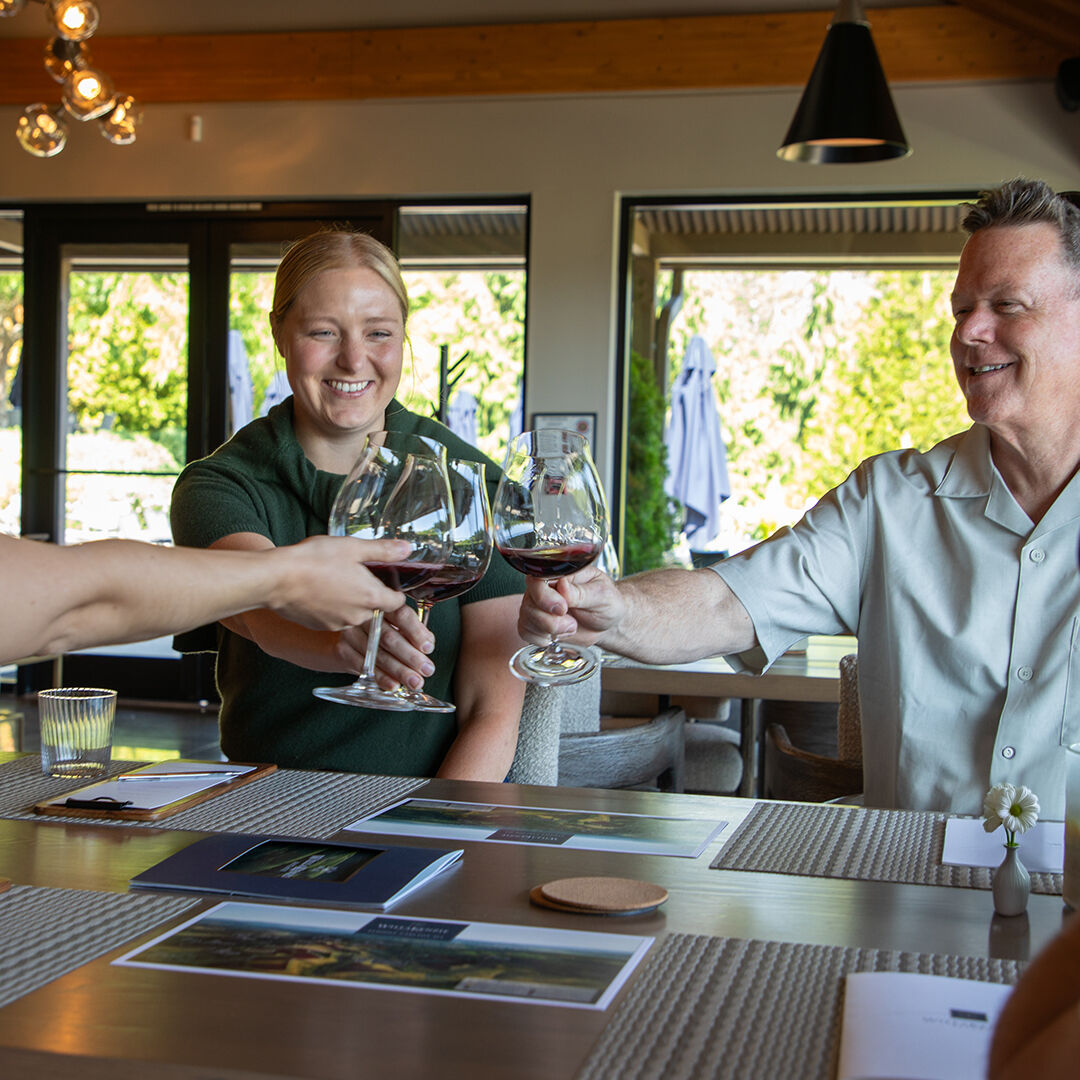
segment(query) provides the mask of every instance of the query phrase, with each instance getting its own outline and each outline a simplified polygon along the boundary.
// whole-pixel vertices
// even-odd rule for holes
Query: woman
[[[328,229],[297,241],[278,266],[270,323],[276,345],[284,359],[292,396],[238,433],[212,455],[185,468],[173,493],[172,526],[177,544],[259,551],[325,532],[333,498],[371,431],[390,430],[436,437],[453,457],[487,460],[442,425],[407,411],[394,398],[402,372],[408,297],[395,257],[387,248],[366,234]],[[339,632],[314,632],[264,609],[225,619],[217,629],[217,680],[222,699],[220,722],[223,751],[234,760],[269,761],[290,767],[497,781],[505,777],[514,753],[524,687],[508,672],[508,660],[519,643],[515,629],[523,580],[496,555],[483,581],[463,597],[434,605],[430,620],[435,649],[428,658],[415,645],[432,643],[413,615],[396,616],[405,635],[387,628],[385,645],[399,659],[381,654],[382,671],[416,686],[425,674],[429,693],[456,702],[456,714],[382,712],[321,701],[311,696],[314,686],[348,682],[362,669],[366,635],[359,627]],[[177,642],[180,649],[193,649],[190,639]],[[491,465],[489,482],[497,482],[498,471]]]

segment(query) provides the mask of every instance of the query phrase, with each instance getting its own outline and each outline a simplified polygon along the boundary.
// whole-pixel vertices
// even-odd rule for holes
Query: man
[[[639,659],[663,664],[725,653],[740,670],[759,672],[807,633],[858,635],[866,804],[979,814],[984,791],[1003,780],[1026,784],[1038,793],[1045,818],[1064,818],[1064,744],[1080,740],[1080,586],[1077,563],[1080,438],[1080,210],[1039,182],[1016,180],[981,196],[964,220],[970,236],[962,253],[953,296],[955,323],[951,349],[957,380],[975,425],[924,453],[906,450],[869,458],[791,528],[714,567],[700,571],[661,570],[615,583],[591,568],[551,586],[530,580],[518,627],[528,640],[543,641],[553,632]]]
[[[262,552],[209,551],[162,547],[133,541],[105,540],[65,547],[0,535],[0,564],[3,568],[4,617],[0,619],[0,663],[27,656],[59,653],[96,645],[134,641],[188,629],[251,609],[268,608],[313,629],[337,630],[367,621],[373,609],[395,610],[404,603],[404,595],[382,585],[364,566],[364,561],[396,561],[408,556],[409,544],[403,541],[362,541],[347,537],[313,537],[299,544]]]

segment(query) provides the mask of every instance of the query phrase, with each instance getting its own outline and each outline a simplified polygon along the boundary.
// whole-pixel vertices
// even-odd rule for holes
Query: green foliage
[[[468,352],[462,376],[451,393],[468,390],[477,400],[478,445],[496,461],[501,461],[505,453],[511,413],[519,399],[524,356],[525,272],[512,271],[406,272],[410,303],[409,336],[413,352],[412,370],[404,372],[398,396],[409,409],[434,416],[438,405],[439,349],[448,344],[451,365]]]
[[[844,269],[827,271],[696,270],[685,275],[683,309],[671,330],[671,378],[676,379],[690,333],[703,334],[718,364],[714,381],[720,406],[733,495],[723,506],[724,529],[718,545],[736,551],[797,520],[825,491],[842,481],[858,462],[875,453],[910,446],[925,448],[970,424],[954,375],[948,349],[951,326],[949,292],[954,274],[949,270],[869,271]],[[666,295],[670,282],[659,278]]]
[[[169,450],[175,461],[182,461],[186,418],[187,274],[82,272],[70,274],[68,385],[68,408],[81,432],[108,429],[126,435],[147,434]]]
[[[665,399],[657,385],[651,362],[632,351],[630,365],[630,397],[624,530],[623,571],[626,575],[662,565],[682,524],[676,512],[676,504],[665,494],[663,486],[667,475],[667,451],[663,440]]]
[[[0,427],[8,426],[11,409],[9,398],[12,381],[17,370],[21,352],[23,311],[22,294],[22,273],[17,271],[0,271]]]
[[[259,416],[266,392],[277,371],[285,365],[277,354],[267,316],[271,308],[275,275],[273,271],[251,272],[232,272],[230,280],[230,327],[240,332],[248,362],[251,379],[253,416]]]
[[[953,326],[949,313],[950,273],[913,270],[875,274],[875,291],[869,298],[849,349],[836,365],[834,403],[830,429],[808,446],[813,458],[810,483],[825,490],[844,480],[853,463],[874,454],[905,447],[925,448],[970,425],[962,396],[956,384],[948,347]]]

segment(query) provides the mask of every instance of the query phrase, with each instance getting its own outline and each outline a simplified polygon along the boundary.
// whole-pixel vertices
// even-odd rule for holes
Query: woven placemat
[[[94,819],[91,823],[125,827],[154,827],[210,832],[258,832],[319,839],[328,837],[361,816],[387,806],[426,783],[424,778],[381,776],[281,769],[191,808],[153,822],[142,822],[126,820]],[[86,781],[43,777],[39,759],[30,757],[0,765],[0,817],[54,822],[71,821],[87,825],[91,819],[35,814],[30,808],[34,803],[56,797],[86,785]],[[108,775],[113,776],[147,762],[112,761]]]
[[[944,865],[942,859],[947,814],[941,813],[782,803],[758,803],[733,834],[710,867],[720,869],[990,889],[993,870],[983,867]],[[1063,888],[1063,874],[1031,872],[1031,891],[1060,896]]]
[[[858,971],[910,971],[1013,984],[1024,966],[1014,961],[673,934],[662,943],[635,976],[578,1075],[578,1080],[725,1080],[832,1079],[835,1075],[842,1015],[843,976]]]
[[[184,913],[200,901],[196,900],[15,885],[0,897],[0,1007],[128,941]]]

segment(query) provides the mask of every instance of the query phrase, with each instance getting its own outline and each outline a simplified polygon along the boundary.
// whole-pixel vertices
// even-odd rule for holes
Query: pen
[[[211,771],[176,772],[166,773],[132,773],[122,774],[115,778],[119,781],[164,780],[217,777],[229,778],[243,775],[243,770],[215,770]]]

